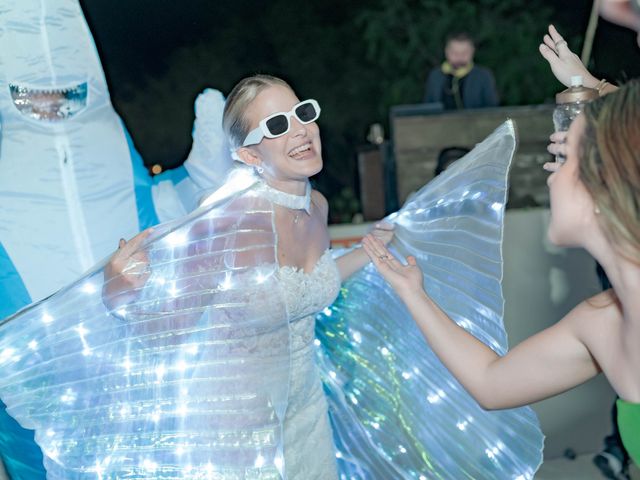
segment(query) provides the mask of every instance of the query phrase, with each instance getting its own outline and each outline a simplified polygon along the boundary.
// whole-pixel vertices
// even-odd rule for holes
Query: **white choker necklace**
[[[304,195],[298,195],[286,193],[269,186],[266,182],[263,182],[260,188],[260,191],[263,196],[276,204],[294,210],[305,210],[310,216],[311,194],[311,184],[307,181],[306,187]],[[297,214],[296,216],[296,224],[297,222]]]

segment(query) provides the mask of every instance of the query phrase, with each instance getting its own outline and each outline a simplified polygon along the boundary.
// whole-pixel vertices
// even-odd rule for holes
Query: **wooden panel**
[[[360,198],[364,220],[377,220],[385,217],[385,202],[384,173],[383,156],[380,148],[371,147],[371,149],[363,150],[358,153],[358,169],[360,184]]]
[[[459,111],[430,115],[402,116],[392,117],[393,138],[399,202],[403,202],[409,194],[428,182],[433,176],[439,152],[444,148],[456,146],[471,149],[502,123],[511,117],[515,122],[519,138],[518,148],[511,176],[513,199],[532,198],[535,202],[528,202],[545,205],[549,202],[546,187],[546,174],[541,168],[542,163],[550,158],[546,151],[549,134],[553,131],[552,119],[553,105],[542,105]],[[514,202],[512,206],[519,206],[524,202]]]

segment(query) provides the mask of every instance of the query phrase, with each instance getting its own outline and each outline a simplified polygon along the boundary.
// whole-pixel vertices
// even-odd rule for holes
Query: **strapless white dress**
[[[284,447],[285,469],[288,480],[329,480],[338,479],[334,444],[327,409],[327,404],[318,369],[315,363],[314,331],[316,314],[331,304],[338,295],[340,287],[340,276],[330,251],[328,249],[318,261],[313,271],[307,273],[293,267],[286,266],[279,269],[278,273],[290,319],[291,345],[291,377],[288,406],[284,423]]]

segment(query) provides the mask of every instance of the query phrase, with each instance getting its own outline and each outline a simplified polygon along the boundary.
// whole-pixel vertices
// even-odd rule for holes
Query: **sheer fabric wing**
[[[233,478],[282,478],[282,421],[286,409],[289,372],[289,334],[285,305],[274,277],[277,263],[271,204],[253,195],[248,182],[222,192],[182,222],[158,226],[141,251],[149,260],[145,285],[132,295],[136,300],[112,312],[103,303],[103,269],[96,269],[71,286],[5,320],[0,328],[0,394],[10,413],[24,426],[35,430],[36,442],[43,448],[48,479],[143,478],[168,479]]]
[[[534,413],[528,408],[492,412],[484,411],[452,376],[430,349],[404,306],[372,265],[346,282],[338,300],[318,316],[317,333],[321,343],[318,354],[329,403],[341,471],[349,478],[368,479],[398,478],[415,479],[531,479],[541,462],[543,437]],[[424,273],[424,284],[430,296],[459,324],[500,354],[507,352],[507,341],[503,325],[502,266],[501,246],[508,171],[516,145],[514,126],[509,120],[467,155],[415,194],[392,219],[397,234],[392,245],[400,255],[415,255]]]

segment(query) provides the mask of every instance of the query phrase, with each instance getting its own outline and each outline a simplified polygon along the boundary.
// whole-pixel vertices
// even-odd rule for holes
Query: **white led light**
[[[186,233],[177,231],[175,231],[166,236],[165,241],[172,247],[177,247],[186,244],[188,241],[188,237]]]

